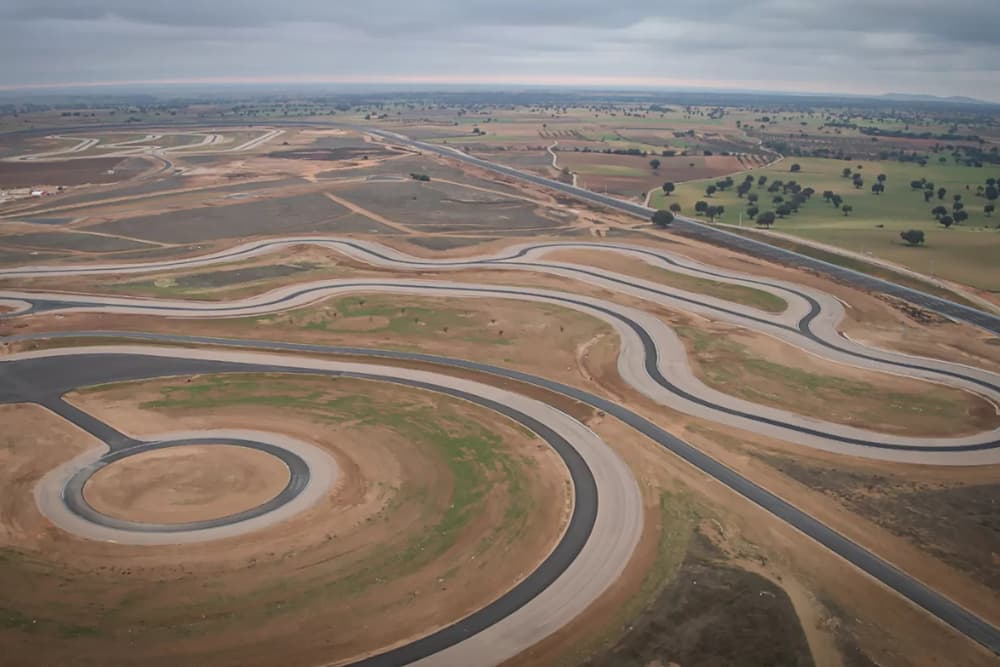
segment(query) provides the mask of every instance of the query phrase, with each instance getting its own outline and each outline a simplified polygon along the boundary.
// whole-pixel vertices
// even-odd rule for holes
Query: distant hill
[[[974,104],[991,104],[986,101],[964,96],[952,96],[946,97],[924,94],[888,93],[878,97],[882,99],[904,101],[935,101]]]

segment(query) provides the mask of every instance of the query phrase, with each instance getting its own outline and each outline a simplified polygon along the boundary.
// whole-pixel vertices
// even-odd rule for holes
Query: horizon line
[[[323,76],[173,77],[153,79],[132,79],[0,84],[0,92],[34,91],[102,88],[107,87],[230,85],[326,85],[334,84],[367,85],[422,85],[475,86],[492,85],[515,86],[549,86],[559,88],[578,88],[613,87],[619,90],[682,88],[723,92],[755,92],[781,95],[875,97],[897,94],[934,97],[939,99],[960,98],[995,104],[1000,101],[978,99],[962,95],[944,95],[923,92],[907,93],[832,90],[798,85],[792,82],[769,82],[783,87],[768,87],[764,81],[707,80],[634,76],[618,77],[603,77],[532,75],[515,77],[491,75],[479,76],[475,79],[445,75],[342,75],[338,76]]]

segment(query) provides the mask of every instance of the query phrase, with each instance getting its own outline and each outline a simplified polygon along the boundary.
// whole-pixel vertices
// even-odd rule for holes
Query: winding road
[[[0,403],[39,402],[106,442],[107,452],[89,452],[51,473],[36,490],[41,508],[60,526],[101,540],[116,536],[167,543],[211,535],[200,531],[252,529],[294,511],[336,473],[277,435],[237,432],[160,434],[137,441],[62,400],[67,391],[100,383],[200,373],[271,372],[325,374],[401,384],[469,400],[514,419],[543,438],[561,456],[573,480],[573,516],[556,548],[514,588],[473,614],[427,636],[376,655],[361,657],[353,664],[377,667],[407,664],[462,665],[500,662],[517,654],[568,623],[614,583],[631,557],[642,530],[642,500],[631,472],[610,447],[578,421],[551,406],[508,389],[447,374],[453,368],[526,383],[565,395],[609,414],[785,522],[972,639],[1000,655],[1000,629],[771,492],[625,406],[578,388],[531,374],[472,361],[411,352],[153,333],[77,331],[8,336],[3,342],[73,338],[72,347],[17,352],[0,357]],[[238,261],[304,244],[323,246],[374,266],[395,271],[451,271],[491,269],[555,275],[657,305],[705,316],[759,332],[833,362],[960,388],[1000,406],[1000,377],[984,369],[866,346],[843,337],[837,328],[845,313],[843,303],[821,291],[711,267],[665,251],[627,244],[565,242],[520,244],[491,255],[440,261],[410,256],[382,244],[331,237],[303,236],[251,242],[204,256],[139,264],[93,264],[19,267],[0,271],[0,278],[77,276],[195,269]],[[0,290],[0,304],[12,309],[2,317],[17,318],[52,312],[136,313],[188,318],[241,317],[286,310],[347,293],[379,293],[437,295],[458,298],[503,298],[558,305],[597,317],[612,326],[620,338],[619,373],[635,390],[661,404],[683,412],[808,447],[883,460],[952,465],[1000,463],[1000,429],[935,439],[897,436],[839,424],[745,401],[706,386],[693,373],[684,347],[669,326],[643,310],[588,295],[529,287],[469,283],[456,279],[315,280],[228,302],[136,298],[22,290]],[[121,524],[91,513],[79,489],[96,468],[121,456],[156,448],[209,441],[251,445],[280,457],[292,472],[289,484],[265,509],[177,529]],[[598,268],[546,260],[548,252],[582,249],[613,253],[688,275],[766,291],[784,300],[788,308],[776,314]],[[828,264],[823,273],[842,273],[853,284],[894,295],[998,333],[1000,318]],[[387,132],[366,130],[376,135],[527,180],[644,217],[649,209]],[[807,267],[819,262],[683,219],[676,223],[705,238],[725,234],[765,256]],[[106,337],[134,343],[82,347],[79,339]],[[415,370],[402,362],[428,364],[439,370]],[[351,357],[349,361],[319,358],[317,353]]]
[[[378,243],[317,237],[296,237],[250,243],[207,256],[139,265],[44,266],[0,271],[0,277],[125,273],[209,266],[311,242],[379,267],[394,270],[455,270],[485,267],[556,274],[673,309],[696,313],[758,331],[833,362],[958,387],[1000,406],[1000,377],[983,369],[864,346],[841,336],[836,326],[845,314],[841,302],[820,291],[708,267],[665,251],[621,244],[551,243],[514,246],[495,255],[458,260],[428,260],[410,256]],[[626,381],[649,398],[683,412],[798,444],[843,454],[914,463],[961,465],[1000,463],[1000,428],[974,434],[932,439],[885,434],[745,401],[707,386],[692,371],[684,345],[663,321],[641,310],[594,297],[540,289],[424,279],[349,280],[302,282],[226,303],[67,294],[32,291],[0,291],[0,301],[15,309],[13,313],[90,311],[123,314],[156,314],[190,318],[247,317],[300,307],[333,296],[357,293],[425,294],[469,298],[504,298],[550,303],[584,312],[611,324],[621,339],[618,370]],[[616,253],[689,275],[767,290],[789,304],[784,313],[774,314],[600,269],[561,262],[543,262],[544,253],[567,248]]]

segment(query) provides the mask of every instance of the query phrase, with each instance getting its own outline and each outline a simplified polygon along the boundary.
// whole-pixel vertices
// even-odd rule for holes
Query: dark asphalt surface
[[[933,452],[952,452],[986,450],[1000,447],[1000,440],[955,446],[941,445],[906,445],[848,436],[775,419],[713,403],[682,389],[661,373],[659,366],[659,351],[651,336],[639,323],[613,310],[572,298],[536,293],[524,288],[445,287],[430,285],[415,286],[408,283],[394,283],[390,281],[342,281],[340,285],[360,289],[377,286],[393,286],[419,291],[466,292],[479,295],[489,294],[501,297],[515,293],[567,304],[574,307],[594,310],[619,321],[636,333],[643,345],[646,372],[660,386],[674,394],[694,403],[727,414],[762,424],[779,427],[798,433],[816,436],[847,444],[889,450]],[[836,346],[815,335],[808,325],[820,313],[820,305],[808,296],[801,294],[811,303],[811,311],[799,324],[799,332],[817,343],[861,359],[873,360],[891,364],[900,368],[930,370],[916,363],[892,362],[861,354]],[[312,287],[295,290],[272,300],[258,302],[255,306],[276,306],[301,296],[327,289],[324,287]],[[184,310],[180,307],[136,301],[133,307],[163,314]],[[623,279],[613,281],[633,287],[702,305],[700,301],[652,288],[645,288]],[[958,371],[933,371],[963,379],[1000,392],[1000,387],[974,377],[967,377]],[[65,306],[65,302],[25,299],[32,302],[37,310],[50,310]],[[238,314],[242,307],[219,305],[211,307],[211,313],[222,314],[229,313]],[[715,310],[737,313],[726,308],[712,306]],[[576,272],[597,275],[583,268]],[[95,300],[93,307],[101,309],[102,305]],[[13,341],[20,340],[17,335],[7,339]]]
[[[70,511],[94,524],[125,531],[157,533],[175,533],[202,530],[224,526],[258,517],[273,511],[294,499],[305,489],[310,479],[310,470],[307,463],[298,455],[288,450],[269,443],[242,439],[218,437],[214,438],[191,438],[165,441],[139,442],[130,446],[116,448],[93,463],[77,471],[64,487],[63,500]],[[219,444],[245,447],[266,453],[282,461],[289,469],[289,481],[279,493],[264,503],[240,512],[204,520],[171,524],[129,521],[109,516],[94,509],[86,500],[83,493],[84,486],[91,477],[103,468],[128,457],[152,451],[184,446]]]
[[[1000,316],[995,315],[917,290],[746,237],[678,215],[672,226],[674,230],[710,243],[734,249],[782,264],[811,269],[859,288],[900,298],[950,318],[971,323],[1000,336]],[[429,143],[400,138],[396,133],[368,128],[360,128],[367,132],[425,151],[466,162],[499,173],[550,188],[633,215],[648,222],[655,209],[629,202],[485,160]]]
[[[240,341],[184,336],[130,335],[117,332],[72,332],[65,337],[108,336],[159,342],[230,345],[255,349],[355,355],[407,361],[420,361],[494,374],[554,390],[615,416],[690,463],[794,527],[975,641],[1000,655],[1000,633],[998,629],[787,502],[628,409],[585,391],[532,375],[470,361],[413,353],[256,341]],[[699,223],[681,217],[673,224],[678,231],[786,264],[808,268],[868,290],[898,297],[952,318],[971,323],[1000,335],[1000,317],[934,296]],[[395,134],[364,128],[370,132],[430,152],[461,160],[490,170],[545,186],[646,219],[653,213],[651,209],[424,143],[399,139]],[[465,620],[415,643],[359,663],[367,666],[400,665],[436,652],[435,642],[448,641],[442,648],[476,632],[468,621],[475,618],[486,627],[504,616],[496,616],[491,622],[489,610],[503,601],[507,596]],[[10,379],[10,362],[0,362],[0,403],[9,395],[32,401],[15,390],[25,378]],[[177,370],[186,360],[171,360],[171,375],[185,372]],[[508,595],[513,594],[537,577],[541,567]],[[138,357],[118,359],[126,371]],[[537,592],[522,600],[515,609],[529,601]],[[415,650],[411,658],[397,652]],[[451,639],[437,638],[445,632]],[[61,392],[46,392],[48,398]],[[327,127],[332,123],[316,123]],[[647,353],[647,368],[651,357]]]
[[[226,345],[266,351],[289,351],[371,357],[390,360],[422,362],[486,373],[542,387],[578,400],[619,419],[673,453],[800,531],[965,635],[1000,655],[1000,630],[786,501],[627,408],[596,395],[564,384],[518,371],[460,359],[453,359],[434,355],[386,350],[175,335],[127,334],[116,332],[71,332],[61,337],[114,337],[152,342],[206,345]],[[92,380],[100,375],[96,371],[115,366],[121,370],[123,380],[149,376],[142,369],[146,357],[135,355],[79,355],[70,366],[80,378],[79,386],[96,383]],[[40,361],[55,362],[47,369],[23,367],[13,371],[14,378],[39,377],[56,388],[67,385],[59,370],[68,358],[53,358],[45,360],[30,360],[33,364]],[[0,362],[0,402],[8,402],[20,395],[14,392],[4,393],[4,388],[18,382],[8,382],[12,369],[23,362]],[[404,664],[408,661],[377,662],[381,655],[361,663],[367,667]],[[472,634],[463,630],[462,621],[449,629],[455,638]],[[180,366],[208,363],[208,369],[200,372],[213,372],[211,363],[177,359]],[[261,367],[252,370],[279,371],[281,367]],[[476,613],[482,623],[488,619],[481,616],[489,607]],[[45,395],[53,395],[54,391],[46,386]],[[502,412],[504,406],[487,406]],[[56,338],[61,336],[42,335],[37,338]],[[524,583],[535,580],[536,571]],[[177,374],[172,365],[170,374]],[[541,435],[535,427],[528,427]]]
[[[289,367],[125,354],[82,354],[69,357],[52,357],[0,362],[0,403],[39,402],[38,398],[57,396],[76,388],[112,382],[196,374],[251,372],[310,374],[391,382],[444,394],[477,404],[511,418],[546,441],[563,460],[573,481],[574,507],[567,527],[560,541],[542,564],[512,589],[492,603],[451,625],[413,642],[353,663],[363,667],[399,667],[437,653],[489,627],[517,611],[549,586],[572,564],[587,542],[596,518],[599,499],[593,475],[572,444],[542,422],[507,405],[444,385],[382,376],[378,374],[306,369]],[[107,456],[119,458],[155,448],[158,443],[146,443],[116,450]],[[109,525],[110,516],[98,515],[99,523]],[[221,525],[245,518],[223,517]],[[126,523],[122,528],[132,531],[134,524]],[[175,446],[182,443],[178,440],[161,446]],[[248,443],[257,446],[264,443]]]
[[[1000,336],[1000,316],[888,281],[746,237],[678,215],[672,226],[674,230],[710,243],[727,247],[783,264],[811,269],[859,288],[900,298],[950,318],[971,323]],[[597,203],[648,221],[654,209],[543,177],[436,145],[418,141],[390,131],[343,123],[307,121],[283,121],[276,120],[256,125],[243,122],[219,121],[211,123],[185,122],[153,124],[84,126],[19,130],[0,134],[0,138],[7,136],[44,136],[55,131],[65,133],[98,129],[107,130],[126,128],[133,129],[145,127],[259,127],[264,126],[345,127],[370,133],[413,148],[460,160],[508,176],[564,192],[578,198]]]

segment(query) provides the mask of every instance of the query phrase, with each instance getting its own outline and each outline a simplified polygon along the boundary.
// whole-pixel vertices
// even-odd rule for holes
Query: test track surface
[[[818,290],[712,268],[661,250],[622,244],[552,243],[515,246],[496,255],[459,260],[437,261],[412,257],[378,243],[322,237],[297,237],[250,243],[207,256],[140,265],[90,265],[0,270],[0,277],[142,272],[181,268],[188,269],[240,259],[304,243],[318,244],[382,268],[405,270],[491,268],[548,273],[563,276],[674,309],[696,313],[759,331],[834,362],[955,386],[1000,405],[1000,378],[986,370],[864,346],[841,336],[835,326],[845,314],[841,302]],[[602,299],[541,289],[471,284],[456,281],[404,279],[326,280],[278,288],[263,294],[225,303],[30,292],[0,291],[0,301],[21,309],[21,313],[91,311],[125,314],[156,314],[191,318],[248,317],[303,306],[321,299],[353,293],[398,293],[464,297],[496,297],[559,304],[598,317],[613,326],[623,341],[618,364],[622,377],[644,395],[684,412],[798,444],[846,454],[908,462],[961,465],[1000,463],[1000,428],[976,434],[932,439],[892,435],[825,421],[776,408],[762,406],[705,386],[689,367],[685,347],[667,325],[645,312]],[[667,288],[663,285],[599,269],[541,260],[545,253],[567,247],[618,253],[689,275],[762,289],[781,297],[789,305],[785,312],[775,315],[711,297]]]
[[[33,401],[45,404],[78,386],[196,373],[266,372],[271,373],[304,373],[382,381],[438,392],[477,404],[510,417],[545,440],[562,457],[573,482],[573,514],[558,544],[538,567],[498,599],[456,623],[417,640],[352,663],[372,667],[411,664],[426,659],[433,665],[483,664],[483,655],[498,663],[526,649],[578,615],[619,577],[642,534],[643,510],[641,495],[629,468],[608,446],[578,421],[544,403],[500,388],[431,372],[352,362],[290,357],[260,352],[186,350],[174,348],[116,346],[53,350],[14,354],[0,362],[0,403]],[[223,519],[208,529],[225,531],[231,524]],[[205,434],[199,441],[220,441],[218,434]],[[125,453],[136,447],[120,446],[112,452]],[[163,536],[162,529],[141,533]],[[43,481],[41,495],[51,486]],[[77,460],[67,467],[79,469]],[[203,528],[184,527],[192,532]],[[63,477],[57,468],[55,479]]]
[[[1000,630],[774,494],[624,406],[578,388],[522,372],[466,360],[399,351],[149,333],[91,331],[11,336],[4,340],[112,337],[154,344],[213,345],[213,349],[118,345],[41,350],[8,355],[0,360],[0,403],[32,401],[47,405],[91,432],[100,432],[99,422],[59,399],[67,390],[104,382],[210,372],[285,372],[339,375],[404,384],[471,400],[515,419],[543,437],[563,457],[574,481],[575,506],[569,529],[544,563],[505,595],[470,616],[424,638],[356,662],[377,667],[414,663],[461,665],[481,663],[485,654],[498,662],[525,649],[571,620],[613,583],[629,559],[641,531],[641,499],[627,466],[587,428],[550,406],[495,386],[438,373],[391,366],[392,362],[419,362],[511,379],[555,391],[611,415],[792,526],[974,640],[1000,654]],[[1000,378],[982,369],[863,346],[841,336],[836,328],[844,313],[841,302],[817,290],[713,268],[661,251],[623,244],[552,243],[519,245],[497,255],[442,262],[412,257],[376,243],[310,236],[258,241],[202,257],[128,265],[35,266],[0,271],[1,278],[148,272],[195,268],[239,260],[305,243],[325,246],[374,265],[395,270],[501,269],[558,275],[657,304],[748,327],[833,361],[960,387],[1000,404]],[[692,414],[803,445],[849,454],[922,463],[969,465],[1000,462],[999,430],[931,441],[876,433],[748,403],[706,387],[693,376],[683,347],[669,328],[650,314],[602,299],[535,288],[468,284],[455,280],[394,279],[390,280],[330,280],[284,287],[249,298],[220,303],[18,291],[0,291],[0,304],[14,306],[13,318],[56,310],[156,314],[185,318],[250,316],[297,307],[339,294],[374,292],[519,299],[565,306],[599,317],[613,326],[622,341],[618,368],[624,380],[651,399]],[[768,291],[786,300],[788,310],[778,315],[595,268],[543,260],[552,249],[582,248],[626,255],[674,271]],[[898,296],[1000,333],[1000,318],[850,271],[851,283]],[[647,215],[648,209],[384,132],[371,133],[524,179],[638,215]],[[377,358],[382,364],[327,360],[300,353]],[[101,436],[112,449],[128,446],[129,437],[111,430]],[[745,246],[766,248],[765,257],[797,255],[735,236]],[[695,222],[680,220],[703,235],[726,234]],[[824,273],[848,270],[827,266]]]

